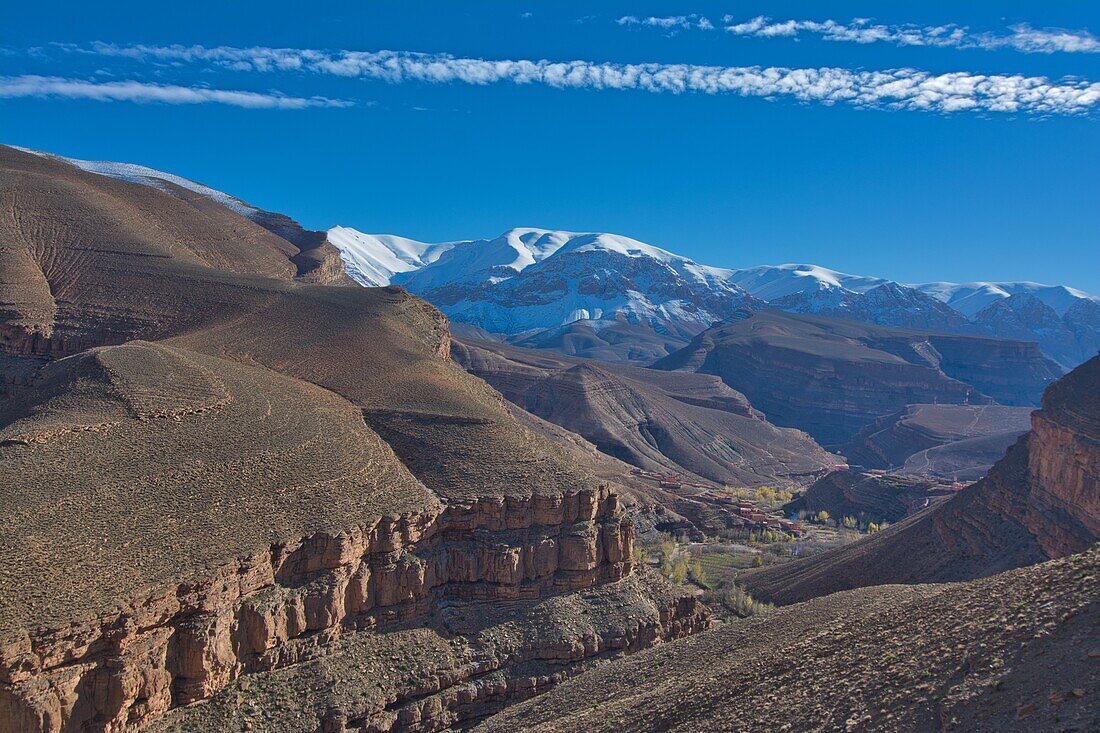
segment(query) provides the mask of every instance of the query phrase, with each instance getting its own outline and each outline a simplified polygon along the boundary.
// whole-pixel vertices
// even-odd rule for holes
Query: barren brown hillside
[[[507,709],[475,729],[484,733],[572,731],[832,731],[1092,731],[1100,727],[1097,627],[1100,622],[1100,602],[1094,592],[1100,579],[1100,549],[971,583],[870,588],[835,594],[785,608],[619,660],[566,683],[541,698]]]
[[[420,665],[437,658],[434,645],[402,645],[398,628],[475,642],[476,628],[448,627],[439,613],[453,604],[492,603],[497,623],[508,624],[546,600],[590,590],[601,603],[638,612],[574,619],[584,602],[562,601],[557,635],[490,649],[503,689],[469,699],[462,685],[485,671],[486,653],[458,654],[433,684],[434,712],[424,724],[406,725],[427,699],[423,680],[397,676],[385,696],[365,695],[355,676],[310,677],[321,689],[309,716],[267,729],[312,731],[332,716],[350,717],[384,729],[431,730],[535,692],[583,668],[592,657],[614,656],[706,627],[708,614],[695,600],[658,578],[634,580],[633,531],[616,492],[514,418],[499,394],[449,361],[448,323],[434,308],[398,288],[364,289],[308,284],[296,262],[304,250],[233,212],[197,198],[82,172],[61,161],[0,148],[0,192],[7,215],[0,224],[0,323],[5,406],[0,421],[0,459],[17,470],[0,472],[0,515],[9,529],[1,541],[9,561],[0,573],[0,731],[137,730],[175,709],[174,724],[191,725],[192,703],[211,699],[232,683],[338,655],[342,645],[379,650],[394,646]],[[553,660],[535,684],[523,684],[534,658]],[[386,658],[368,651],[370,665]]]
[[[522,408],[585,437],[604,452],[640,468],[655,471],[695,474],[713,482],[754,486],[766,483],[806,483],[835,465],[839,459],[823,450],[801,431],[774,427],[743,396],[712,375],[646,369],[620,363],[601,362],[466,338],[453,346],[454,357],[472,373],[484,379]]]

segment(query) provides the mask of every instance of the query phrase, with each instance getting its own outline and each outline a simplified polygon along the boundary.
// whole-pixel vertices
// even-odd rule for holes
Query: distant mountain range
[[[878,277],[850,275],[815,265],[791,264],[735,269],[710,267],[634,239],[606,233],[576,233],[528,228],[511,230],[494,239],[458,241],[430,244],[387,235],[372,235],[337,226],[328,232],[329,241],[340,250],[350,277],[365,285],[399,284],[435,303],[455,320],[495,334],[505,334],[511,342],[538,346],[564,338],[591,339],[608,330],[643,327],[667,338],[671,347],[717,322],[729,320],[741,307],[773,307],[790,312],[829,316],[894,327],[982,335],[1039,342],[1045,353],[1068,370],[1100,350],[1100,298],[1072,288],[1027,282],[997,282],[904,284]],[[606,359],[608,342],[598,343]],[[644,349],[638,358],[654,356]]]
[[[373,235],[337,225],[324,234],[305,231],[287,217],[258,209],[234,197],[181,177],[139,165],[71,159],[37,153],[66,161],[86,171],[159,188],[176,186],[210,198],[312,252],[300,266],[328,274],[327,249],[337,248],[348,276],[363,286],[400,285],[432,302],[461,326],[456,330],[527,346],[550,348],[569,354],[645,362],[666,356],[712,325],[742,317],[745,309],[775,308],[789,312],[842,318],[879,325],[1039,342],[1043,352],[1067,371],[1100,351],[1100,297],[1065,286],[1022,282],[994,282],[905,284],[879,277],[851,275],[815,265],[791,264],[735,269],[712,267],[628,237],[605,233],[578,233],[532,228],[514,228],[495,238],[428,243],[391,235]]]

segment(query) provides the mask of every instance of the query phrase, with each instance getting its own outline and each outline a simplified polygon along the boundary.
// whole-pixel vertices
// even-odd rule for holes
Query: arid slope
[[[540,697],[490,718],[475,730],[481,733],[578,731],[903,731],[1091,731],[1100,726],[1097,626],[1100,621],[1100,601],[1094,592],[1100,580],[1100,549],[965,584],[878,587],[840,593],[737,622],[603,666]]]
[[[874,469],[894,469],[906,474],[947,479],[974,480],[981,477],[1017,438],[1029,430],[1031,408],[996,405],[921,405],[910,405],[902,411],[878,420],[861,431],[842,450],[852,464]]]
[[[501,391],[509,400],[532,413],[585,437],[602,451],[635,466],[652,471],[693,474],[715,482],[754,486],[766,483],[806,483],[838,462],[801,431],[774,427],[743,396],[712,375],[646,369],[619,363],[600,362],[470,339],[455,342],[452,350],[457,362]]]
[[[952,581],[970,579],[1084,550],[1100,538],[1100,355],[1083,364],[1051,386],[1044,395],[1042,409],[1032,415],[1032,431],[1011,447],[985,478],[959,492],[951,499],[861,541],[822,554],[747,574],[742,580],[755,595],[780,603],[791,603],[836,591],[868,585]]]
[[[89,173],[58,160],[0,147],[0,374],[4,399],[0,423],[0,460],[16,470],[0,472],[0,516],[8,529],[0,543],[7,561],[0,571],[0,732],[134,731],[172,713],[172,724],[199,730],[241,730],[249,711],[230,711],[226,727],[202,717],[202,705],[237,683],[298,670],[317,693],[306,716],[283,719],[266,730],[311,732],[341,715],[378,730],[434,730],[542,690],[592,662],[706,628],[709,616],[696,600],[658,578],[634,579],[633,530],[616,491],[517,420],[499,394],[451,362],[448,322],[436,309],[399,288],[360,289],[317,284],[342,279],[301,262],[317,241],[270,214],[263,226],[190,191],[141,185]],[[427,688],[423,679],[395,676],[384,695],[371,695],[360,678],[297,667],[305,660],[336,660],[346,646],[368,651],[353,657],[358,668],[381,664],[393,648],[418,665],[441,661],[437,644],[403,644],[399,629],[469,644]],[[517,644],[481,645],[476,627],[447,626],[440,614],[456,604],[485,603],[477,615],[505,626],[539,610],[544,600],[589,590],[599,605],[633,611],[590,616],[582,599],[555,604],[554,633]],[[467,696],[467,682],[484,674],[490,664],[502,686]],[[551,666],[534,676],[528,664],[538,658]]]

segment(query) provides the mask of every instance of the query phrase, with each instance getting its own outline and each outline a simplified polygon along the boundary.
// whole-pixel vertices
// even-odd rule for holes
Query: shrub
[[[756,600],[736,584],[732,589],[726,592],[722,599],[722,603],[729,611],[742,618],[769,611],[774,607]]]
[[[670,576],[671,580],[678,585],[684,584],[688,577],[688,563],[684,553],[678,553],[672,564],[672,570]]]
[[[707,580],[705,571],[699,558],[695,557],[688,568],[688,574],[692,581],[701,586],[705,587],[709,587]]]

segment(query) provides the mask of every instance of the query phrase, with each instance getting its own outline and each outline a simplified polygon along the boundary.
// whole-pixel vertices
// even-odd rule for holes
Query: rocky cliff
[[[533,600],[555,592],[574,591],[630,575],[634,566],[632,525],[623,522],[615,495],[600,491],[525,501],[484,501],[446,506],[441,512],[390,517],[337,534],[317,533],[288,544],[281,543],[168,588],[153,589],[128,601],[125,611],[7,637],[0,651],[0,729],[13,731],[126,730],[151,722],[171,709],[211,697],[241,676],[277,670],[328,654],[339,636],[358,633],[383,634],[402,625],[426,625],[430,609],[444,602]],[[536,683],[544,688],[567,674],[569,665],[612,650],[625,651],[706,628],[707,619],[701,607],[673,596],[653,619],[644,619],[587,649],[584,638],[575,638],[552,678]],[[405,710],[390,716],[380,709],[378,729],[435,730]],[[457,675],[436,685],[444,709],[470,703],[458,691],[465,677]],[[504,653],[495,666],[503,672],[526,657]],[[524,655],[552,659],[561,653],[534,645]],[[465,676],[485,671],[473,666]]]
[[[1032,431],[1015,443],[983,479],[959,492],[953,498],[859,542],[806,559],[750,573],[743,579],[753,593],[780,603],[789,603],[847,588],[890,583],[938,582],[964,580],[1082,551],[1100,538],[1100,355],[1083,364],[1050,387],[1044,395],[1042,409],[1032,415]]]

